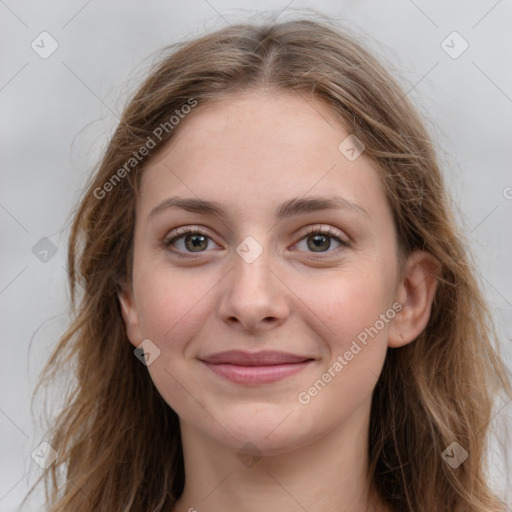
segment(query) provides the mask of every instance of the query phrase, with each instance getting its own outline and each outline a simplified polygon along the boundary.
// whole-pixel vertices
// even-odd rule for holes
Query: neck
[[[381,512],[388,509],[371,493],[367,475],[368,461],[368,424],[369,404],[365,404],[363,408],[355,413],[345,422],[313,442],[283,454],[250,458],[243,464],[237,456],[237,452],[208,439],[185,423],[181,423],[185,468],[185,489],[172,512],[211,512],[221,510],[243,510],[247,512],[265,511],[330,512]]]

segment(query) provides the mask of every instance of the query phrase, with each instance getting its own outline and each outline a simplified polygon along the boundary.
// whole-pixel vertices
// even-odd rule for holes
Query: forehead
[[[159,202],[170,196],[194,196],[224,203],[238,213],[242,210],[261,211],[273,204],[281,203],[289,198],[310,195],[338,195],[373,211],[376,219],[389,212],[385,196],[375,164],[363,154],[352,161],[340,149],[340,145],[352,134],[327,104],[320,100],[295,94],[256,92],[252,91],[234,95],[218,101],[199,106],[182,121],[171,141],[160,151],[144,170],[141,185],[141,207],[145,216]]]

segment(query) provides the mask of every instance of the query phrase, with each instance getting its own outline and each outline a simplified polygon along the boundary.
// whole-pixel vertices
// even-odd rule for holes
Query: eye
[[[340,237],[341,233],[334,229],[328,226],[313,226],[308,228],[307,228],[302,239],[297,245],[297,248],[304,240],[306,247],[304,250],[318,253],[327,252],[334,252],[341,247],[349,247],[349,243],[345,241]],[[331,250],[332,246],[332,241],[333,239],[338,246]]]
[[[181,256],[181,253],[193,253],[204,252],[208,247],[210,242],[214,243],[212,239],[203,231],[198,228],[177,228],[171,235],[171,236],[163,241],[163,245],[168,249],[175,245],[176,250],[172,249],[171,250]]]
[[[199,228],[188,228],[179,228],[172,232],[170,236],[163,241],[164,247],[179,255],[177,256],[187,257],[185,254],[205,252],[209,247],[211,242],[216,245],[208,234]],[[350,247],[349,243],[343,240],[339,231],[327,226],[310,226],[302,234],[302,238],[296,246],[301,250],[318,253],[334,252],[341,247]],[[339,245],[332,250],[332,241]],[[306,249],[298,247],[305,241]]]

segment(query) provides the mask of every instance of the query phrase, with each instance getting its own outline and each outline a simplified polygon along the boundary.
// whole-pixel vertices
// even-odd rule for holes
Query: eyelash
[[[313,234],[325,235],[333,239],[339,243],[340,247],[329,251],[315,253],[314,251],[309,251],[313,254],[328,254],[349,248],[350,244],[341,238],[338,231],[328,226],[310,226],[303,231],[299,240],[299,242]],[[212,239],[206,232],[199,228],[195,227],[188,227],[184,228],[177,228],[170,238],[166,238],[163,242],[164,247],[180,257],[187,258],[194,258],[193,253],[192,252],[186,253],[170,249],[171,245],[182,238],[188,235],[200,235],[212,240]],[[200,251],[196,254],[200,254],[208,251]]]

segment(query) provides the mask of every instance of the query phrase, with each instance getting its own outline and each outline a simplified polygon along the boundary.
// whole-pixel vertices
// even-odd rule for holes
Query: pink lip
[[[312,362],[312,358],[289,353],[270,351],[264,351],[256,353],[251,353],[240,351],[227,351],[209,356],[199,359],[215,373],[233,382],[243,384],[262,384],[275,382],[299,372]]]

